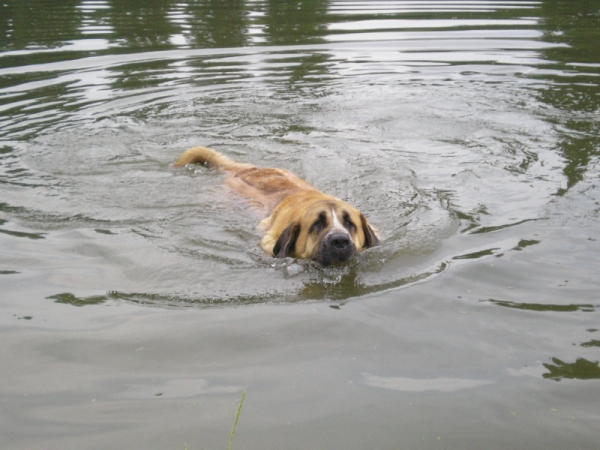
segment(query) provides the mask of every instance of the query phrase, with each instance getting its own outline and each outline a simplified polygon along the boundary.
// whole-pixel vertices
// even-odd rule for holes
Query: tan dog
[[[181,167],[195,162],[230,173],[224,182],[242,195],[259,203],[267,209],[269,215],[259,223],[266,233],[261,242],[262,248],[269,254],[276,257],[291,257],[315,260],[323,265],[345,262],[354,256],[357,252],[380,244],[377,232],[357,209],[342,200],[323,193],[289,171],[275,168],[260,168],[250,164],[238,163],[211,149],[202,147],[195,147],[183,153],[173,167]]]

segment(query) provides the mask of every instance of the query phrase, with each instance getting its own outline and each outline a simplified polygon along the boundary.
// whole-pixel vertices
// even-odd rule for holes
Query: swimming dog
[[[173,167],[182,167],[188,164],[200,164],[226,172],[228,175],[224,183],[242,196],[255,201],[264,207],[268,214],[259,224],[265,234],[261,241],[261,246],[266,253],[277,258],[289,257],[314,260],[324,266],[348,261],[358,252],[380,244],[377,229],[370,225],[362,213],[351,205],[337,198],[320,191],[304,180],[287,170],[276,168],[261,168],[250,164],[237,162],[214,150],[203,147],[195,147],[184,152],[175,163]]]

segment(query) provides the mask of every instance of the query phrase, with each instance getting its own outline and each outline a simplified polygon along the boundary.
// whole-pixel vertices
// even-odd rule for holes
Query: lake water
[[[232,447],[243,449],[597,449],[600,436],[600,87],[600,4],[594,0],[484,1],[65,0],[0,3],[0,447],[8,449],[225,449],[243,391],[247,392]],[[222,188],[223,175],[200,167],[172,169],[180,152],[197,145],[210,146],[240,161],[292,170],[319,188],[357,205],[380,231],[383,243],[344,267],[322,269],[308,262],[268,258],[259,247],[258,215],[244,201]]]

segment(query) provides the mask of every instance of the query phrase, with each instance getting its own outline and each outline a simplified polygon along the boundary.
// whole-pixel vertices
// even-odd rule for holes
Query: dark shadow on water
[[[45,239],[44,235],[47,233],[35,233],[19,232],[7,230],[1,230],[0,228],[0,233],[8,235],[15,237],[21,237],[30,239],[35,240],[41,239]]]
[[[79,307],[83,306],[92,305],[96,305],[104,303],[109,300],[108,296],[101,295],[97,296],[83,297],[78,297],[70,293],[62,293],[47,297],[47,299],[55,300],[55,303],[68,304]]]
[[[243,295],[212,295],[200,296],[196,295],[166,294],[135,292],[110,291],[103,295],[98,295],[83,297],[67,292],[45,297],[57,303],[68,304],[77,307],[102,304],[111,301],[122,301],[145,306],[172,308],[237,306],[268,303],[273,304],[280,304],[317,301],[347,301],[367,295],[407,286],[425,280],[442,272],[448,267],[448,263],[442,263],[433,269],[386,283],[371,285],[361,283],[359,274],[356,268],[343,269],[339,270],[333,269],[320,273],[315,281],[305,283],[303,287],[296,291],[253,294]]]
[[[470,234],[476,234],[491,233],[502,230],[508,228],[516,226],[529,222],[538,220],[540,219],[527,219],[512,223],[500,225],[499,226],[483,227],[476,228],[472,231],[470,231]]]
[[[489,299],[489,302],[498,306],[531,311],[542,312],[573,312],[577,311],[586,312],[595,312],[598,305],[586,304],[567,304],[563,305],[551,304],[521,303]]]
[[[482,251],[456,256],[451,259],[457,260],[472,259],[477,259],[482,257],[495,255],[496,251],[500,249],[487,249]]]
[[[600,379],[600,366],[598,361],[594,362],[578,357],[574,363],[567,363],[557,358],[552,358],[553,364],[546,363],[542,365],[549,370],[549,373],[542,374],[543,378],[559,381],[563,379],[574,379],[581,380]]]
[[[385,283],[373,285],[368,285],[360,283],[358,275],[355,269],[343,275],[336,280],[325,280],[321,279],[311,283],[307,283],[301,291],[298,296],[302,300],[349,300],[367,295],[407,286],[425,280],[442,272],[449,266],[444,261],[434,268],[411,276],[402,278]]]
[[[520,240],[517,246],[512,249],[512,250],[519,251],[527,247],[535,245],[540,244],[541,241],[537,240]]]

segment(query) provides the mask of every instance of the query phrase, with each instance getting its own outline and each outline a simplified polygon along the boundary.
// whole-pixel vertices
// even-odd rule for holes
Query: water
[[[4,448],[225,448],[243,390],[247,395],[234,443],[238,448],[382,448],[597,448],[599,385],[598,255],[599,43],[600,8],[595,1],[449,2],[96,1],[43,2],[31,0],[0,5],[0,310],[2,361],[0,368],[0,445]],[[222,187],[222,174],[202,168],[173,169],[171,165],[182,151],[196,145],[210,146],[241,161],[290,169],[323,190],[357,205],[380,230],[384,243],[344,268],[322,269],[304,261],[269,259],[260,249],[259,215]]]

